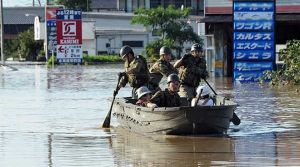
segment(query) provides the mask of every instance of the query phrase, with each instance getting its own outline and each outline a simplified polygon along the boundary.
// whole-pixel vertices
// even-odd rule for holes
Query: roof
[[[44,12],[45,8],[43,7],[4,7],[3,10],[3,16],[4,24],[34,24],[34,19],[37,15],[38,16],[43,20],[44,20],[45,10]]]
[[[200,22],[211,23],[229,23],[233,21],[232,15],[206,15],[205,17],[201,18],[200,17]],[[276,21],[282,22],[291,21],[300,21],[300,14],[276,14]]]
[[[95,9],[117,9],[117,0],[92,0],[90,4],[90,8]]]

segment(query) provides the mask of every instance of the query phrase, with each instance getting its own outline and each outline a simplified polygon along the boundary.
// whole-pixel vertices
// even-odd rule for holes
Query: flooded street
[[[297,92],[300,88],[286,88],[278,89],[262,88],[255,84],[231,84],[231,80],[227,78],[216,78],[207,80],[215,86],[217,94],[225,94],[232,97],[239,105],[236,114],[243,120],[239,126],[231,125],[227,136],[222,137],[196,136],[164,136],[160,135],[148,137],[129,132],[119,127],[116,119],[112,116],[112,128],[108,131],[100,128],[110,106],[110,99],[117,83],[117,73],[122,71],[122,64],[115,65],[83,66],[63,66],[52,68],[47,68],[43,65],[15,66],[20,70],[14,71],[0,69],[0,167],[37,167],[98,166],[176,166],[180,167],[185,166],[296,166],[300,164],[300,92]],[[127,87],[120,90],[118,96],[131,96],[131,89]]]

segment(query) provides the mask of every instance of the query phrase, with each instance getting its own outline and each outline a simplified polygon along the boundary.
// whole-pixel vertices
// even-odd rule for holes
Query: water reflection
[[[179,166],[177,167],[186,166],[200,166],[223,165],[235,160],[234,141],[226,137],[214,137],[172,136],[155,136],[147,137],[142,135],[129,132],[127,130],[120,128],[115,128],[113,132],[117,135],[112,137],[111,141],[111,145],[115,159],[114,158],[116,166]]]

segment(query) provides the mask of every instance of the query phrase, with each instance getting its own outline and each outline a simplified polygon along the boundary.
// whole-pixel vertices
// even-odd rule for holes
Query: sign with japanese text
[[[47,42],[47,54],[46,58],[48,59],[49,56],[52,55],[52,51],[55,55],[56,54],[57,36],[56,31],[57,33],[56,24],[56,11],[61,8],[54,6],[47,6],[45,10],[46,16],[46,24]]]
[[[57,10],[56,16],[57,20],[57,58],[60,63],[78,63],[82,62],[82,30],[81,11],[79,10],[65,9],[63,10]]]
[[[235,0],[233,3],[233,27],[234,31],[233,36],[233,48],[234,70],[234,79],[242,82],[255,81],[259,79],[255,77],[261,77],[265,70],[272,70],[275,56],[275,38],[274,34],[275,22],[275,1],[244,1]]]

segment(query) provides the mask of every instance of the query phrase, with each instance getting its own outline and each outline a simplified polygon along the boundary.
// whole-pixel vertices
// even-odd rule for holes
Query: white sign
[[[69,62],[80,62],[82,58],[82,49],[81,45],[57,45],[57,58],[59,61],[60,62],[66,63]]]

